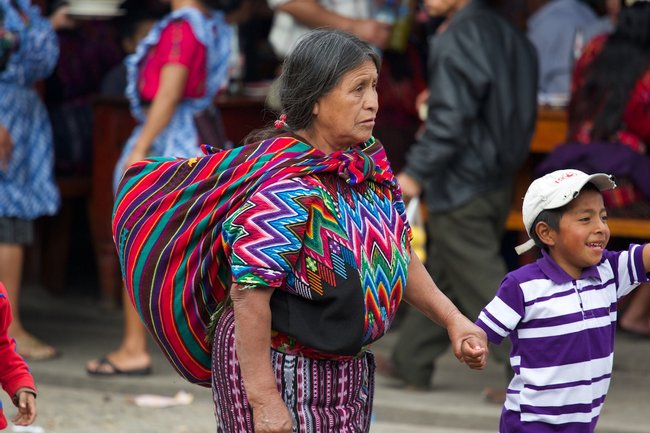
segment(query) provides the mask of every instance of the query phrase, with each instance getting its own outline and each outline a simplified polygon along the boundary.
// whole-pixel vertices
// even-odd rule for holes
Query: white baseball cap
[[[599,173],[589,175],[579,170],[573,169],[564,169],[555,171],[533,181],[524,196],[522,210],[523,222],[529,237],[531,234],[532,226],[535,220],[543,210],[560,208],[573,200],[587,183],[592,183],[601,191],[615,188],[616,184],[609,174]],[[526,242],[514,248],[518,255],[531,249],[536,244],[530,239]]]

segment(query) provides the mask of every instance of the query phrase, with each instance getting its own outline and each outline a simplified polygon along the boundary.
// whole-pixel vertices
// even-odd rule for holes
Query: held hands
[[[292,433],[292,422],[290,414],[286,405],[279,394],[278,393],[268,398],[262,403],[257,405],[253,405],[253,415],[254,429],[255,433]]]
[[[36,417],[36,404],[34,391],[26,388],[20,388],[13,400],[14,403],[18,409],[18,412],[12,420],[13,423],[18,426],[27,426],[32,424]]]
[[[484,369],[487,363],[488,347],[487,336],[484,331],[458,312],[447,328],[448,332],[456,358],[462,363],[466,363],[470,368],[480,370]]]

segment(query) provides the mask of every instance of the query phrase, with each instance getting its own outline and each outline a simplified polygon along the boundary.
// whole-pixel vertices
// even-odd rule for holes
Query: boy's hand
[[[33,391],[28,389],[22,388],[15,394],[14,403],[18,409],[18,414],[11,420],[15,425],[22,426],[27,426],[32,424],[36,417],[36,408],[35,395]]]
[[[470,368],[480,370],[484,369],[487,363],[488,348],[482,346],[480,341],[474,338],[468,338],[462,342],[461,349],[462,357],[460,361],[467,364]]]
[[[487,336],[484,330],[473,323],[458,311],[449,322],[447,329],[455,356],[460,362],[467,363],[470,368],[475,369],[483,369],[487,361],[488,347]]]

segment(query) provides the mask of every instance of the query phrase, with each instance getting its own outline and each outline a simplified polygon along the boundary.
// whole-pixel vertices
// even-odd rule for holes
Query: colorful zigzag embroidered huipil
[[[405,221],[399,190],[381,145],[373,139],[347,150],[327,155],[292,137],[281,137],[189,160],[158,158],[134,164],[126,173],[118,189],[113,220],[113,234],[118,250],[125,286],[150,333],[181,376],[194,383],[210,387],[210,349],[206,337],[206,329],[212,315],[224,301],[231,281],[248,265],[247,278],[258,278],[252,284],[268,284],[285,288],[275,293],[302,294],[290,298],[307,299],[320,293],[331,295],[340,287],[350,288],[337,282],[347,272],[357,271],[358,290],[362,292],[362,330],[357,347],[372,341],[384,333],[393,316],[405,284],[408,261],[409,228]],[[251,272],[251,263],[230,255],[228,238],[234,232],[225,230],[224,222],[235,213],[248,209],[255,191],[271,193],[268,185],[284,185],[289,178],[305,178],[297,183],[305,185],[315,180],[317,175],[331,173],[316,187],[322,206],[309,209],[311,217],[301,221],[306,248],[285,261],[284,271],[292,264],[299,269],[294,280],[288,275],[284,281],[271,273]],[[342,185],[340,178],[357,194],[350,197],[340,193]],[[280,239],[291,239],[290,226],[285,225]],[[344,355],[353,354],[352,345],[333,352]],[[328,347],[314,347],[327,353]],[[270,229],[271,217],[264,229]]]

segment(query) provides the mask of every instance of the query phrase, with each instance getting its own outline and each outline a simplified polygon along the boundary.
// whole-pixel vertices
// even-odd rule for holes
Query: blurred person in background
[[[0,116],[0,279],[6,286],[14,315],[14,319],[8,330],[8,335],[16,340],[18,353],[28,360],[42,360],[52,358],[58,354],[57,350],[33,336],[23,326],[20,313],[20,297],[25,247],[34,241],[34,220],[40,216],[56,214],[59,205],[59,193],[53,177],[53,147],[51,127],[46,109],[34,87],[35,83],[51,74],[57,62],[59,51],[55,30],[72,27],[73,23],[67,15],[65,6],[59,8],[47,19],[42,16],[40,10],[27,0],[0,0]]]
[[[570,91],[571,75],[574,62],[576,58],[576,51],[580,50],[584,40],[584,31],[586,27],[597,22],[598,18],[594,10],[581,0],[533,0],[532,5],[532,14],[527,21],[527,36],[536,48],[539,61],[539,74],[538,91],[542,96],[558,94],[568,96]]]
[[[404,169],[397,177],[406,197],[423,197],[428,213],[427,226],[428,244],[426,265],[428,270],[441,289],[468,317],[476,318],[485,304],[493,297],[507,269],[500,250],[506,218],[511,206],[515,176],[527,156],[536,118],[536,98],[537,66],[535,49],[522,32],[495,12],[490,5],[481,0],[426,0],[425,7],[431,16],[446,16],[448,20],[429,44],[427,117],[423,132],[408,152]],[[405,388],[418,390],[430,390],[436,361],[450,346],[440,329],[428,324],[426,318],[416,311],[409,309],[400,326],[400,335],[389,360],[378,358],[378,371],[399,380]],[[488,390],[487,398],[497,400],[505,398],[505,381],[501,388]],[[504,364],[508,357],[507,348],[496,347],[494,351]]]
[[[131,136],[125,145],[114,172],[114,188],[128,166],[147,157],[155,156],[194,157],[200,154],[200,143],[195,116],[212,106],[215,95],[226,81],[231,44],[231,31],[225,20],[223,9],[234,7],[232,2],[216,0],[171,0],[171,13],[160,20],[138,46],[135,53],[127,58],[127,96],[130,102],[132,112],[138,123]],[[129,299],[124,295],[123,307],[125,328],[122,341],[116,350],[86,364],[88,374],[105,376],[118,375],[146,375],[151,373],[151,361],[147,346],[146,331]]]

